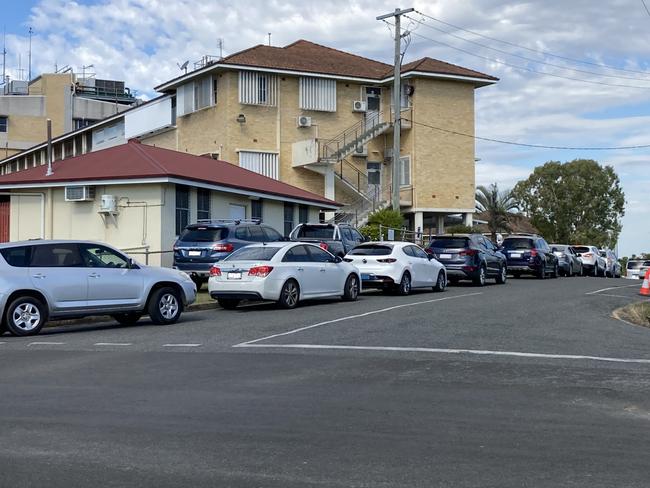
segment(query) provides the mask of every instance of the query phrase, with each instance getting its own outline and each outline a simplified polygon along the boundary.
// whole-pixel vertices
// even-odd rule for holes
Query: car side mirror
[[[335,256],[333,262],[337,264],[342,262],[344,260],[339,256]]]
[[[434,259],[434,255],[432,254],[427,254],[427,257],[429,261],[433,259]]]
[[[127,263],[128,269],[139,269],[133,258],[128,258]]]

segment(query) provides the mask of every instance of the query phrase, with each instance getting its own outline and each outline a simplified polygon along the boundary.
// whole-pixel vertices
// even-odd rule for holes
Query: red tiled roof
[[[227,162],[147,145],[134,141],[128,143],[53,163],[53,175],[45,177],[46,167],[42,166],[0,176],[0,187],[29,184],[37,184],[45,187],[53,183],[80,183],[84,181],[140,179],[161,178],[174,178],[290,198],[331,206],[339,206],[335,202],[318,195],[231,164]]]
[[[494,81],[498,81],[498,78],[476,71],[438,60],[426,57],[403,65],[401,70],[403,74],[414,71],[438,74],[478,78]]]

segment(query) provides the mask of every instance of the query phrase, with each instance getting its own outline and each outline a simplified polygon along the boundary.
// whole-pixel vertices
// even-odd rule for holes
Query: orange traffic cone
[[[649,268],[646,272],[642,286],[640,290],[640,295],[645,296],[650,296],[650,270]]]

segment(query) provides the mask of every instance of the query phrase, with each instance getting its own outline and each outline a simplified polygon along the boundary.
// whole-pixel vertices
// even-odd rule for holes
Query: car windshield
[[[185,229],[179,238],[179,241],[184,242],[214,242],[222,240],[226,238],[228,234],[228,230],[225,228],[215,228],[199,227],[197,228],[191,228]]]
[[[436,238],[431,241],[430,248],[464,248],[468,246],[468,238],[464,237],[454,238],[456,237],[447,237],[443,238]]]
[[[281,248],[275,247],[269,247],[261,246],[249,247],[251,246],[241,248],[223,259],[223,261],[268,261],[272,259],[279,250]]]
[[[358,255],[371,256],[386,255],[390,255],[392,251],[392,247],[387,245],[376,245],[365,245],[359,246],[350,251],[348,255]]]
[[[607,252],[605,251],[600,251],[600,256],[603,257],[607,257]]]
[[[503,243],[503,247],[506,249],[530,249],[534,248],[532,239],[524,238],[506,238]]]
[[[314,226],[304,225],[297,231],[297,237],[302,238],[327,239],[332,239],[334,234],[334,228],[330,226]]]
[[[558,245],[554,244],[550,246],[553,248],[553,247],[558,251],[565,251],[567,247],[567,246],[562,245]]]
[[[574,246],[574,251],[577,253],[584,253],[591,252],[590,248],[586,246]]]
[[[644,264],[642,261],[628,261],[627,265],[627,269],[637,269],[641,268]],[[650,262],[646,261],[646,263],[650,263]]]

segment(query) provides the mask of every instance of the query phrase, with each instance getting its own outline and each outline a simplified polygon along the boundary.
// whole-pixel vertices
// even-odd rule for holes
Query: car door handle
[[[320,268],[320,272],[326,272],[325,268]]]
[[[93,274],[87,275],[91,278],[100,278],[101,276],[102,275],[95,273],[91,273]]]
[[[304,271],[304,268],[297,268],[297,271]]]
[[[46,275],[44,275],[40,273],[33,275],[33,278],[40,279],[46,278]]]

